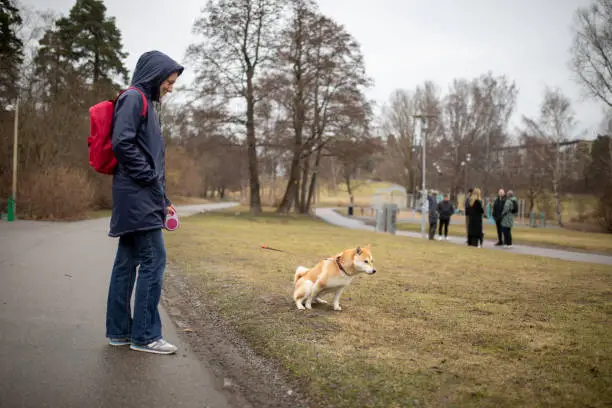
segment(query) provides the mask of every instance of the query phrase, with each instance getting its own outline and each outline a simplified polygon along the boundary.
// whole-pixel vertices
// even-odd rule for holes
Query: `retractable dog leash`
[[[166,217],[165,222],[165,228],[169,231],[173,231],[177,229],[180,225],[180,219],[177,212],[173,210],[169,210]]]
[[[262,249],[274,251],[284,253],[295,255],[297,255],[295,253],[280,249],[270,247],[265,244],[262,244],[261,247]]]

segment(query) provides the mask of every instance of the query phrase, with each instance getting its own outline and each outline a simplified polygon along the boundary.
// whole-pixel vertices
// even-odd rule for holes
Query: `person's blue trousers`
[[[166,253],[161,229],[130,233],[120,237],[110,282],[107,304],[106,337],[117,339],[128,338],[134,344],[145,345],[162,338],[162,327],[158,307],[161,295],[162,283],[166,262]],[[131,299],[136,279],[137,266],[139,266],[135,297],[133,318],[131,312]]]

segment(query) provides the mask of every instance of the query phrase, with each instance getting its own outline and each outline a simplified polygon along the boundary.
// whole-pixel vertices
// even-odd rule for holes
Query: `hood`
[[[150,51],[141,55],[138,61],[132,78],[131,85],[140,88],[143,92],[149,96],[152,101],[159,101],[160,95],[160,87],[164,80],[168,78],[172,73],[177,72],[180,77],[185,68],[165,54],[159,51]]]

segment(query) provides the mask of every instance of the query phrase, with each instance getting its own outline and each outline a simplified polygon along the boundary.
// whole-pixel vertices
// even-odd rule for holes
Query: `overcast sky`
[[[391,92],[398,88],[412,89],[426,80],[435,81],[445,91],[452,79],[457,77],[472,78],[490,70],[496,74],[505,74],[516,82],[519,88],[517,107],[513,123],[518,123],[520,115],[537,116],[545,85],[558,86],[572,99],[578,122],[577,132],[586,129],[588,138],[592,138],[603,117],[602,104],[582,98],[579,86],[575,83],[567,66],[570,56],[572,18],[576,8],[590,3],[588,0],[319,0],[321,11],[338,21],[361,43],[368,73],[376,83],[368,96],[381,104],[387,101]],[[122,32],[125,49],[129,54],[127,65],[132,71],[140,54],[151,49],[159,49],[182,62],[186,48],[193,40],[191,28],[206,0],[105,0],[109,15],[116,17],[119,28]],[[65,15],[74,4],[74,0],[20,0],[25,4],[38,9],[51,9]],[[190,81],[192,77],[188,66],[181,81]]]

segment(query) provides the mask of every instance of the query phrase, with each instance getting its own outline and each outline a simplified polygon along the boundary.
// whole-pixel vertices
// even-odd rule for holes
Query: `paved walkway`
[[[178,336],[166,313],[162,310],[165,338],[181,347],[175,356],[158,356],[107,346],[105,336],[105,309],[109,278],[117,241],[108,237],[108,218],[77,222],[65,223],[19,221],[12,223],[0,222],[0,407],[80,407],[165,407],[230,408],[230,396],[223,391],[223,383],[214,377],[204,362],[200,362],[185,343]],[[177,207],[182,216],[233,205],[215,204]]]
[[[572,261],[595,263],[599,264],[612,265],[612,256],[585,253],[521,245],[513,245],[513,248],[507,249],[494,246],[495,241],[489,241],[485,240],[485,248],[490,250],[507,251],[520,254],[540,256],[565,260]],[[375,227],[367,225],[362,221],[358,219],[346,217],[337,213],[333,208],[317,208],[315,211],[316,216],[331,224],[347,228],[371,231],[375,231]],[[422,238],[421,232],[397,231],[396,235],[406,236],[416,238]],[[465,239],[458,237],[449,237],[449,242],[461,245],[465,245]]]

